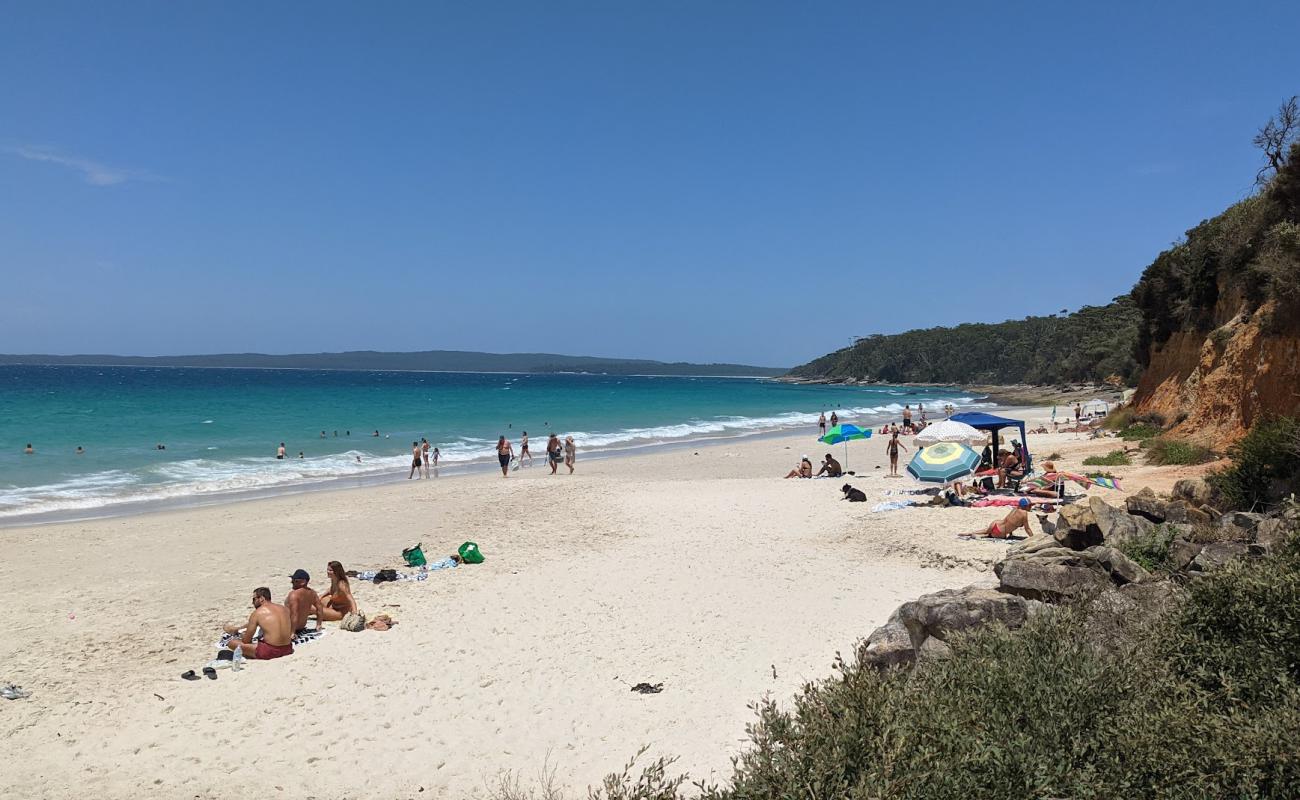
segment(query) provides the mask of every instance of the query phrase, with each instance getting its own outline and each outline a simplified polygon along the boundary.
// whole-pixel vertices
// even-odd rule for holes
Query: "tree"
[[[1279,107],[1277,114],[1268,121],[1258,132],[1251,142],[1264,153],[1267,163],[1261,167],[1256,177],[1257,184],[1262,185],[1268,183],[1272,176],[1281,171],[1292,143],[1300,140],[1300,106],[1298,106],[1298,96],[1293,96]]]

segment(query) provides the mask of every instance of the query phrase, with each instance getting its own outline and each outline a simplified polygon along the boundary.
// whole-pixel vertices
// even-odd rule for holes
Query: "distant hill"
[[[1022,384],[1099,383],[1116,374],[1125,384],[1134,382],[1140,370],[1134,353],[1143,314],[1127,294],[1104,306],[1087,306],[1072,314],[1059,316],[1034,316],[992,324],[967,324],[910,331],[894,335],[875,335],[858,340],[852,347],[841,349],[791,370],[791,375],[804,378],[865,379],[889,382],[968,384]]]
[[[0,365],[68,365],[231,368],[282,368],[305,369],[539,373],[578,372],[675,376],[774,376],[784,374],[787,369],[733,364],[701,364],[631,359],[614,359],[541,353],[496,354],[479,352],[435,350],[416,352],[353,351],[334,353],[272,355],[255,353],[172,356],[122,356],[97,354],[75,355],[0,355]]]

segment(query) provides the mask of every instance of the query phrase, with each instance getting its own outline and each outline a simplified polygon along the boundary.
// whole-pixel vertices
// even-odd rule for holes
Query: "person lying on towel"
[[[1031,504],[1029,498],[1021,498],[1016,507],[1007,514],[1002,520],[991,523],[983,530],[965,534],[958,534],[962,538],[1008,538],[1018,529],[1023,528],[1026,536],[1032,536],[1033,533],[1029,526],[1029,517],[1027,510]]]
[[[259,587],[254,590],[252,601],[253,610],[244,626],[241,637],[231,639],[227,646],[231,651],[240,650],[246,659],[274,659],[293,653],[292,637],[293,633],[289,611],[285,606],[273,603],[269,588]],[[223,627],[227,633],[240,634],[239,625],[228,624]],[[260,627],[262,638],[254,643],[254,634]]]

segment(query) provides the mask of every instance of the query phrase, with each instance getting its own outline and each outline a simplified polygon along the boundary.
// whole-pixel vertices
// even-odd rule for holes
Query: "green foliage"
[[[1146,440],[1143,445],[1145,459],[1148,464],[1159,465],[1190,465],[1204,463],[1213,460],[1214,455],[1208,448],[1185,441],[1159,437]]]
[[[954,327],[916,330],[892,336],[876,335],[859,340],[854,346],[829,354],[792,370],[790,374],[807,377],[863,377],[890,382],[1029,384],[1100,383],[1113,374],[1132,384],[1138,373],[1133,354],[1141,314],[1128,297],[1120,297],[1107,306],[1087,307],[1064,317],[1032,317],[995,324],[965,324]]]
[[[1159,436],[1163,431],[1159,428],[1143,422],[1139,422],[1123,429],[1120,434],[1121,438],[1128,441],[1138,441]]]
[[[1251,510],[1268,507],[1289,494],[1300,490],[1300,420],[1290,417],[1276,417],[1256,423],[1247,434],[1229,450],[1232,465],[1209,476],[1210,485],[1226,500],[1228,509]]]
[[[1169,571],[1172,567],[1169,555],[1170,546],[1177,532],[1163,525],[1158,525],[1121,543],[1119,548],[1124,554],[1150,572]]]
[[[1129,407],[1125,407],[1114,410],[1103,419],[1102,427],[1109,430],[1113,430],[1117,431],[1126,428],[1132,424],[1134,420],[1134,411]]]
[[[1104,456],[1089,456],[1084,459],[1082,463],[1086,466],[1127,466],[1131,464],[1130,458],[1125,451],[1121,449],[1112,451]]]

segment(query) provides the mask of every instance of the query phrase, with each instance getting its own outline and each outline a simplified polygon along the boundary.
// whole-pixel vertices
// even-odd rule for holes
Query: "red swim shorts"
[[[273,659],[292,654],[294,652],[292,643],[281,646],[270,645],[264,641],[259,641],[256,648],[255,655],[257,659],[262,660]]]

